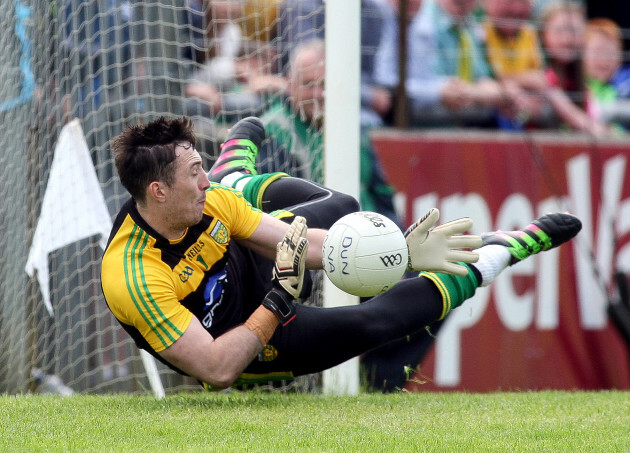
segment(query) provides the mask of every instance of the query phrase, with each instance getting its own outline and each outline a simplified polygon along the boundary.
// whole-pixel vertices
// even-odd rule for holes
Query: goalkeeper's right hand
[[[277,245],[277,249],[276,258],[273,270],[272,281],[274,285],[283,289],[291,295],[293,299],[298,299],[302,289],[306,264],[306,257],[309,244],[306,238],[307,230],[306,218],[300,216],[296,216],[285,235],[284,239]]]
[[[479,257],[477,253],[460,249],[472,249],[479,248],[482,243],[481,237],[476,235],[466,235],[462,234],[471,228],[473,223],[471,218],[464,218],[449,222],[430,230],[437,223],[440,214],[438,209],[432,208],[426,215],[410,226],[404,234],[407,243],[409,255],[408,270],[413,271],[422,271],[441,272],[463,276],[467,276],[468,270],[465,266],[454,262],[475,263]]]
[[[306,264],[306,257],[309,243],[306,238],[307,228],[305,217],[296,216],[285,235],[284,239],[277,245],[277,253],[272,275],[272,282],[274,287],[263,300],[262,305],[274,313],[280,322],[285,325],[295,318],[295,308],[292,302],[293,299],[298,299],[302,290]]]

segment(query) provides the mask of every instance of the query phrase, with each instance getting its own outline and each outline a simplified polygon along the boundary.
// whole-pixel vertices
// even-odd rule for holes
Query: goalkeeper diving
[[[256,174],[256,155],[265,136],[263,124],[254,116],[237,122],[229,131],[217,161],[206,175],[197,149],[191,121],[185,117],[168,120],[163,117],[146,124],[127,127],[111,144],[120,180],[131,196],[117,215],[102,262],[101,280],[105,299],[115,317],[138,345],[178,372],[192,376],[208,389],[220,389],[235,385],[286,379],[322,371],[391,341],[412,334],[441,319],[473,295],[478,287],[489,285],[502,270],[537,253],[556,247],[574,237],[582,227],[577,217],[566,213],[546,214],[519,231],[471,235],[472,219],[464,218],[437,226],[439,212],[434,208],[405,232],[409,255],[408,268],[419,276],[402,280],[387,291],[360,305],[324,308],[299,303],[310,296],[312,285],[308,269],[322,269],[322,244],[328,227],[345,214],[360,210],[356,199],[310,181],[280,173]]]

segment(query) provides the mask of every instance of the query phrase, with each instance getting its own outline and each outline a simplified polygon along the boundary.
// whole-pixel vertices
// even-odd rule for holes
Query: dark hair
[[[175,167],[174,163],[176,158],[175,149],[178,144],[189,143],[194,147],[196,140],[194,134],[191,119],[184,117],[169,120],[161,117],[144,125],[130,126],[111,141],[111,148],[115,157],[115,164],[122,184],[136,201],[141,202],[145,200],[147,186],[153,181],[161,181],[170,186],[174,181]]]

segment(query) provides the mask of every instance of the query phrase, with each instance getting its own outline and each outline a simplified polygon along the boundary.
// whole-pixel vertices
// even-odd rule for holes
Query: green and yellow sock
[[[225,176],[220,182],[223,185],[230,187],[243,193],[245,199],[254,207],[262,210],[262,201],[264,192],[269,185],[275,181],[283,177],[289,176],[288,174],[281,172],[268,173],[259,175],[235,171]]]
[[[288,176],[288,174],[281,172],[277,172],[273,173],[269,173],[258,175],[251,175],[242,189],[236,188],[242,191],[245,198],[248,201],[255,207],[262,210],[262,201],[264,192],[269,185],[280,178]]]
[[[468,274],[464,277],[444,273],[422,272],[418,276],[427,278],[433,282],[441,293],[443,301],[443,310],[439,320],[443,319],[451,310],[461,305],[466,300],[472,297],[480,284],[479,278],[471,266],[463,263],[458,263],[466,266],[469,270]]]

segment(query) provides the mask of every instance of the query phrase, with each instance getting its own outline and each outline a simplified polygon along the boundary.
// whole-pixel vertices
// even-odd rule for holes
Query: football
[[[403,234],[397,225],[387,217],[374,212],[362,211],[346,215],[334,223],[327,233],[323,245],[323,265],[326,275],[338,288],[347,293],[362,297],[371,297],[385,292],[401,279],[407,267],[408,259],[407,245]]]

